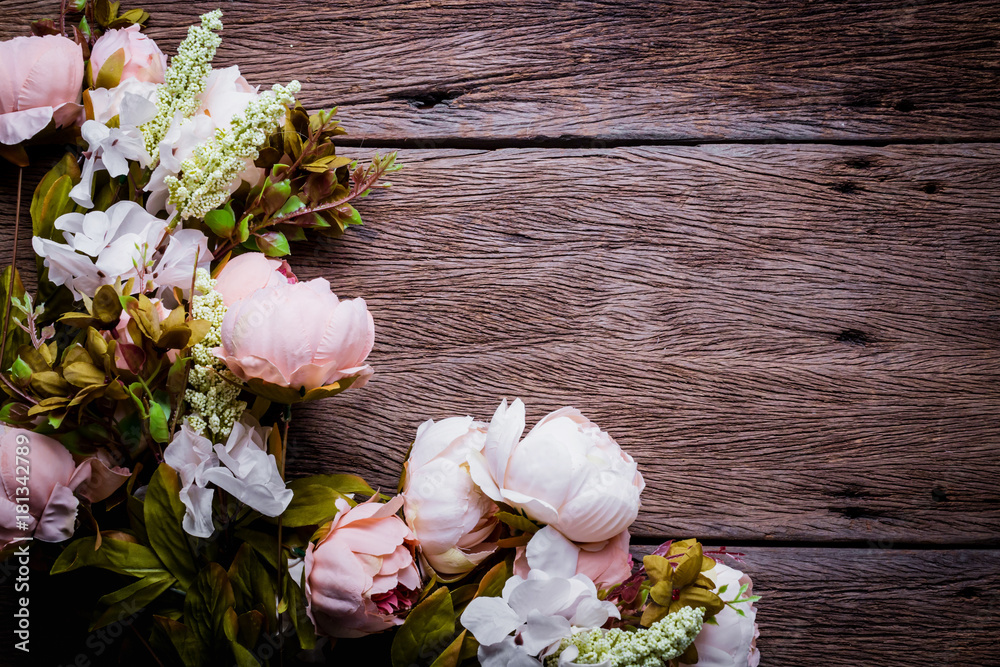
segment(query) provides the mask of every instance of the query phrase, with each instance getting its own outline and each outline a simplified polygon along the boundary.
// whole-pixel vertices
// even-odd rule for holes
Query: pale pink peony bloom
[[[373,370],[363,363],[374,345],[374,322],[362,298],[341,301],[331,292],[328,280],[318,278],[307,282],[276,284],[257,290],[228,309],[221,328],[222,346],[215,351],[234,374],[246,381],[256,378],[270,384],[306,391],[354,377],[353,387],[363,387]]]
[[[222,294],[224,303],[227,308],[260,289],[271,286],[296,283],[297,279],[286,261],[270,258],[260,252],[249,252],[230,259],[216,278],[215,291]]]
[[[756,619],[756,609],[753,603],[745,603],[737,605],[746,615],[741,617],[732,607],[727,606],[714,617],[717,624],[704,624],[694,643],[699,657],[696,667],[758,667],[760,660],[760,654],[756,646],[756,640],[759,635]],[[724,600],[729,601],[734,599],[742,585],[749,584],[746,595],[752,595],[752,583],[749,576],[733,568],[717,562],[713,568],[703,573],[716,583],[715,591]],[[727,587],[724,593],[718,593],[723,586]]]
[[[403,623],[398,613],[410,609],[418,598],[421,590],[421,580],[414,557],[415,539],[409,527],[395,515],[403,501],[398,496],[387,503],[380,504],[371,500],[352,508],[344,501],[337,501],[341,511],[334,520],[329,533],[315,545],[310,542],[305,557],[304,589],[307,600],[307,611],[319,634],[332,637],[359,637],[384,631]]]
[[[637,518],[644,482],[635,462],[613,439],[574,408],[563,408],[547,415],[519,442],[525,423],[524,404],[518,398],[508,407],[505,400],[497,410],[490,424],[487,441],[482,454],[472,453],[469,460],[473,479],[490,498],[522,510],[535,521],[553,526],[568,539],[578,543],[590,543],[608,541],[626,530]]]
[[[79,103],[84,73],[84,64],[81,45],[61,36],[48,35],[44,36],[19,37],[0,43],[0,144],[15,145],[36,135],[54,121],[56,126],[63,127],[82,121],[82,107]]]
[[[106,61],[120,49],[124,51],[125,58],[121,81],[132,79],[156,84],[163,83],[168,60],[154,41],[142,33],[139,25],[131,25],[126,28],[109,30],[97,40],[92,48],[90,62],[92,74],[95,79]]]
[[[496,550],[497,544],[487,542],[498,523],[496,505],[480,491],[471,478],[467,458],[471,451],[480,452],[485,444],[487,424],[475,421],[470,417],[454,417],[434,422],[429,420],[420,426],[408,459],[405,465],[405,482],[402,494],[404,501],[404,517],[419,541],[421,554],[435,571],[444,576],[460,575],[470,571]]]
[[[0,425],[0,549],[20,538],[32,536],[36,539],[47,542],[59,542],[70,538],[74,531],[80,496],[92,502],[103,500],[116,490],[129,476],[128,470],[111,466],[105,454],[85,459],[78,466],[65,446],[54,439],[22,429]],[[18,504],[27,504],[27,513],[18,508]],[[26,528],[19,528],[18,520],[26,522]],[[28,489],[26,493],[18,489]]]
[[[630,534],[625,531],[606,541],[594,543],[578,544],[569,541],[551,526],[547,526],[535,534],[527,546],[517,548],[514,564],[514,574],[526,578],[530,570],[528,561],[542,558],[541,551],[548,551],[558,553],[560,558],[572,563],[576,574],[583,574],[593,581],[599,589],[609,589],[625,581],[632,574],[632,558],[629,551],[630,543]]]

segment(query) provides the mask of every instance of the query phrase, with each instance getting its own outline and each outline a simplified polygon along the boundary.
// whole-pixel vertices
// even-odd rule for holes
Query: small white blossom
[[[193,359],[188,378],[188,388],[185,395],[189,410],[186,423],[195,433],[202,434],[207,431],[219,440],[229,437],[234,424],[246,408],[246,403],[238,399],[240,391],[239,381],[214,354],[213,349],[221,345],[221,327],[226,311],[222,295],[214,290],[215,282],[206,269],[197,269],[195,281],[195,293],[191,298],[193,317],[207,321],[212,325],[205,337],[191,349]]]

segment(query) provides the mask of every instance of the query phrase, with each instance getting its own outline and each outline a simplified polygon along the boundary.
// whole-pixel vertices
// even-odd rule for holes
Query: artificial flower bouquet
[[[323,277],[300,282],[285,257],[311,233],[338,236],[362,221],[354,205],[396,168],[395,155],[377,156],[366,167],[335,153],[334,138],[343,132],[331,110],[310,114],[295,101],[297,81],[260,92],[234,68],[212,68],[222,26],[220,11],[205,14],[169,60],[141,30],[149,14],[104,0],[64,2],[58,19],[33,23],[34,34],[0,44],[0,155],[22,167],[37,143],[75,143],[37,185],[29,209],[38,272],[36,293],[26,291],[13,261],[1,278],[0,543],[8,556],[37,543],[53,543],[52,578],[89,567],[105,571],[114,585],[80,606],[93,605],[92,631],[128,620],[137,641],[123,648],[122,664],[249,666],[337,660],[357,637],[384,636],[366,664],[502,667],[512,665],[757,665],[755,600],[748,577],[724,563],[726,550],[707,551],[694,539],[663,544],[634,564],[628,530],[638,514],[644,481],[633,459],[605,432],[572,407],[548,414],[524,436],[525,406],[503,401],[488,424],[465,416],[425,422],[417,430],[396,495],[383,493],[352,474],[329,474],[286,480],[284,466],[293,404],[362,388],[374,371],[365,361],[374,343],[374,322],[362,298],[340,300]]]

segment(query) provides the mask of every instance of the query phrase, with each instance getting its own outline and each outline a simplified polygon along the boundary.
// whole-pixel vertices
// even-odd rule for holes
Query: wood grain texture
[[[502,397],[525,399],[530,423],[564,404],[577,405],[635,455],[649,483],[635,533],[642,536],[700,536],[707,539],[849,540],[886,546],[897,542],[996,543],[1000,535],[1000,305],[999,148],[984,144],[870,149],[821,146],[723,146],[591,150],[405,151],[395,187],[364,202],[368,225],[339,240],[295,247],[292,261],[301,278],[329,277],[340,296],[365,295],[376,321],[375,376],[366,388],[297,409],[289,462],[293,474],[355,470],[382,488],[392,487],[419,422],[467,413],[487,420]]]
[[[456,142],[562,141],[589,142],[762,139],[851,140],[996,139],[1000,134],[1000,53],[997,49],[1000,15],[990,0],[891,2],[769,0],[765,2],[555,2],[528,0],[502,4],[461,0],[409,0],[276,3],[272,0],[175,2],[158,0],[140,3],[154,15],[149,32],[169,54],[199,13],[221,6],[226,14],[225,43],[216,61],[222,65],[239,64],[251,82],[267,86],[296,76],[305,86],[301,99],[311,108],[340,104],[353,139],[433,147]],[[52,15],[55,4],[50,0],[3,0],[0,39],[22,33],[29,20]]]
[[[1000,468],[1000,307],[999,148],[982,146],[884,148],[718,147],[601,150],[408,151],[395,189],[366,201],[367,226],[343,240],[294,249],[293,262],[303,277],[328,276],[342,296],[365,295],[376,320],[375,378],[365,389],[302,408],[291,456],[293,470],[357,469],[382,487],[391,487],[416,427],[423,419],[468,413],[487,420],[502,396],[526,400],[530,423],[566,403],[580,407],[636,455],[649,484],[636,532],[642,535],[693,535],[721,539],[995,542],[1000,534],[1000,499],[995,484]]]

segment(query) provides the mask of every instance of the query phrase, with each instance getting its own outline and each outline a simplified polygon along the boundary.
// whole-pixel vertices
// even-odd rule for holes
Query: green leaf
[[[205,653],[209,648],[202,644],[196,633],[189,627],[183,623],[163,616],[153,616],[158,630],[164,634],[169,640],[185,667],[202,667],[205,663]],[[156,644],[154,636],[154,645]]]
[[[275,214],[276,217],[282,217],[288,215],[305,207],[304,202],[297,196],[291,196],[279,210]]]
[[[140,544],[103,537],[100,548],[95,550],[96,538],[92,536],[74,540],[60,555],[52,566],[50,574],[58,574],[89,566],[98,567],[122,574],[139,577],[154,576],[165,576],[170,575],[153,550]]]
[[[277,558],[278,544],[276,536],[271,534],[247,528],[238,528],[234,534],[236,538],[245,542],[251,545],[260,557],[262,557],[273,568],[277,569]]]
[[[307,526],[320,525],[333,518],[340,512],[335,502],[339,499],[350,501],[345,495],[331,488],[316,484],[307,484],[296,489],[292,500],[281,517],[284,525],[293,528]]]
[[[20,346],[30,343],[29,337],[16,323],[24,321],[24,314],[11,304],[7,333],[6,345],[4,349],[3,357],[0,361],[0,371],[6,371],[12,368],[19,359],[17,351]],[[0,275],[0,330],[2,330],[2,320],[8,304],[8,300],[11,296],[15,299],[23,299],[25,295],[25,290],[19,274],[13,267],[6,267]],[[20,366],[20,372],[23,373],[24,368]],[[28,367],[28,374],[30,377],[30,367]],[[23,360],[22,365],[28,366]]]
[[[236,224],[235,215],[231,207],[231,203],[227,202],[223,208],[210,211],[204,218],[205,223],[216,236],[227,239],[231,237]]]
[[[270,574],[260,561],[250,544],[244,543],[240,547],[228,571],[236,602],[236,609],[242,612],[247,612],[255,608],[258,603],[262,604],[266,613],[267,627],[271,632],[277,630],[276,593]]]
[[[431,667],[457,667],[460,663],[462,659],[462,650],[468,631],[463,629],[447,648],[431,663]]]
[[[225,614],[234,604],[234,593],[226,572],[219,564],[213,562],[200,571],[184,601],[184,618],[204,646],[213,646],[225,636],[223,625]]]
[[[150,481],[143,504],[144,520],[152,548],[169,571],[180,583],[183,589],[189,588],[197,574],[197,569],[188,545],[187,535],[182,526],[185,508],[179,497],[181,483],[178,475],[168,464],[160,463]]]
[[[170,406],[169,398],[163,391],[156,391],[149,403],[150,434],[156,442],[166,444],[170,438],[169,428]]]
[[[321,485],[343,494],[359,493],[370,497],[376,495],[376,491],[360,476],[349,474],[324,474],[298,478],[290,481],[287,486],[294,491],[310,485]]]
[[[280,257],[290,254],[290,247],[287,239],[283,233],[276,231],[270,231],[257,235],[256,239],[258,248],[269,257]]]
[[[488,571],[482,578],[480,582],[476,593],[474,597],[499,597],[502,593],[505,582],[510,578],[510,573],[506,562],[500,562]]]
[[[175,577],[151,575],[100,598],[99,605],[107,608],[89,629],[92,631],[112,623],[123,621],[147,606],[176,583]]]
[[[441,587],[411,610],[404,623],[398,630],[391,647],[392,667],[409,667],[420,663],[430,655],[436,655],[441,646],[448,646],[452,637],[455,633],[455,615],[449,590],[445,587]]]
[[[243,243],[249,239],[249,223],[252,218],[252,215],[247,215],[240,220],[238,228],[238,242]]]
[[[345,205],[344,207],[338,208],[338,218],[341,223],[346,226],[353,225],[362,225],[363,222],[359,212],[353,207],[349,205]]]
[[[301,647],[307,651],[315,648],[317,638],[313,622],[309,619],[306,609],[306,602],[304,594],[298,583],[293,581],[292,577],[286,575],[284,582],[285,599],[288,603],[288,612],[292,620]]]
[[[237,667],[260,667],[260,664],[251,651],[237,642],[235,641],[230,642]]]
[[[524,532],[533,534],[539,530],[539,526],[526,517],[520,515],[507,512],[498,512],[496,516],[503,523],[510,527]]]
[[[121,81],[122,74],[126,58],[124,48],[121,48],[114,52],[102,65],[100,70],[95,77],[95,87],[109,89],[116,87]]]

